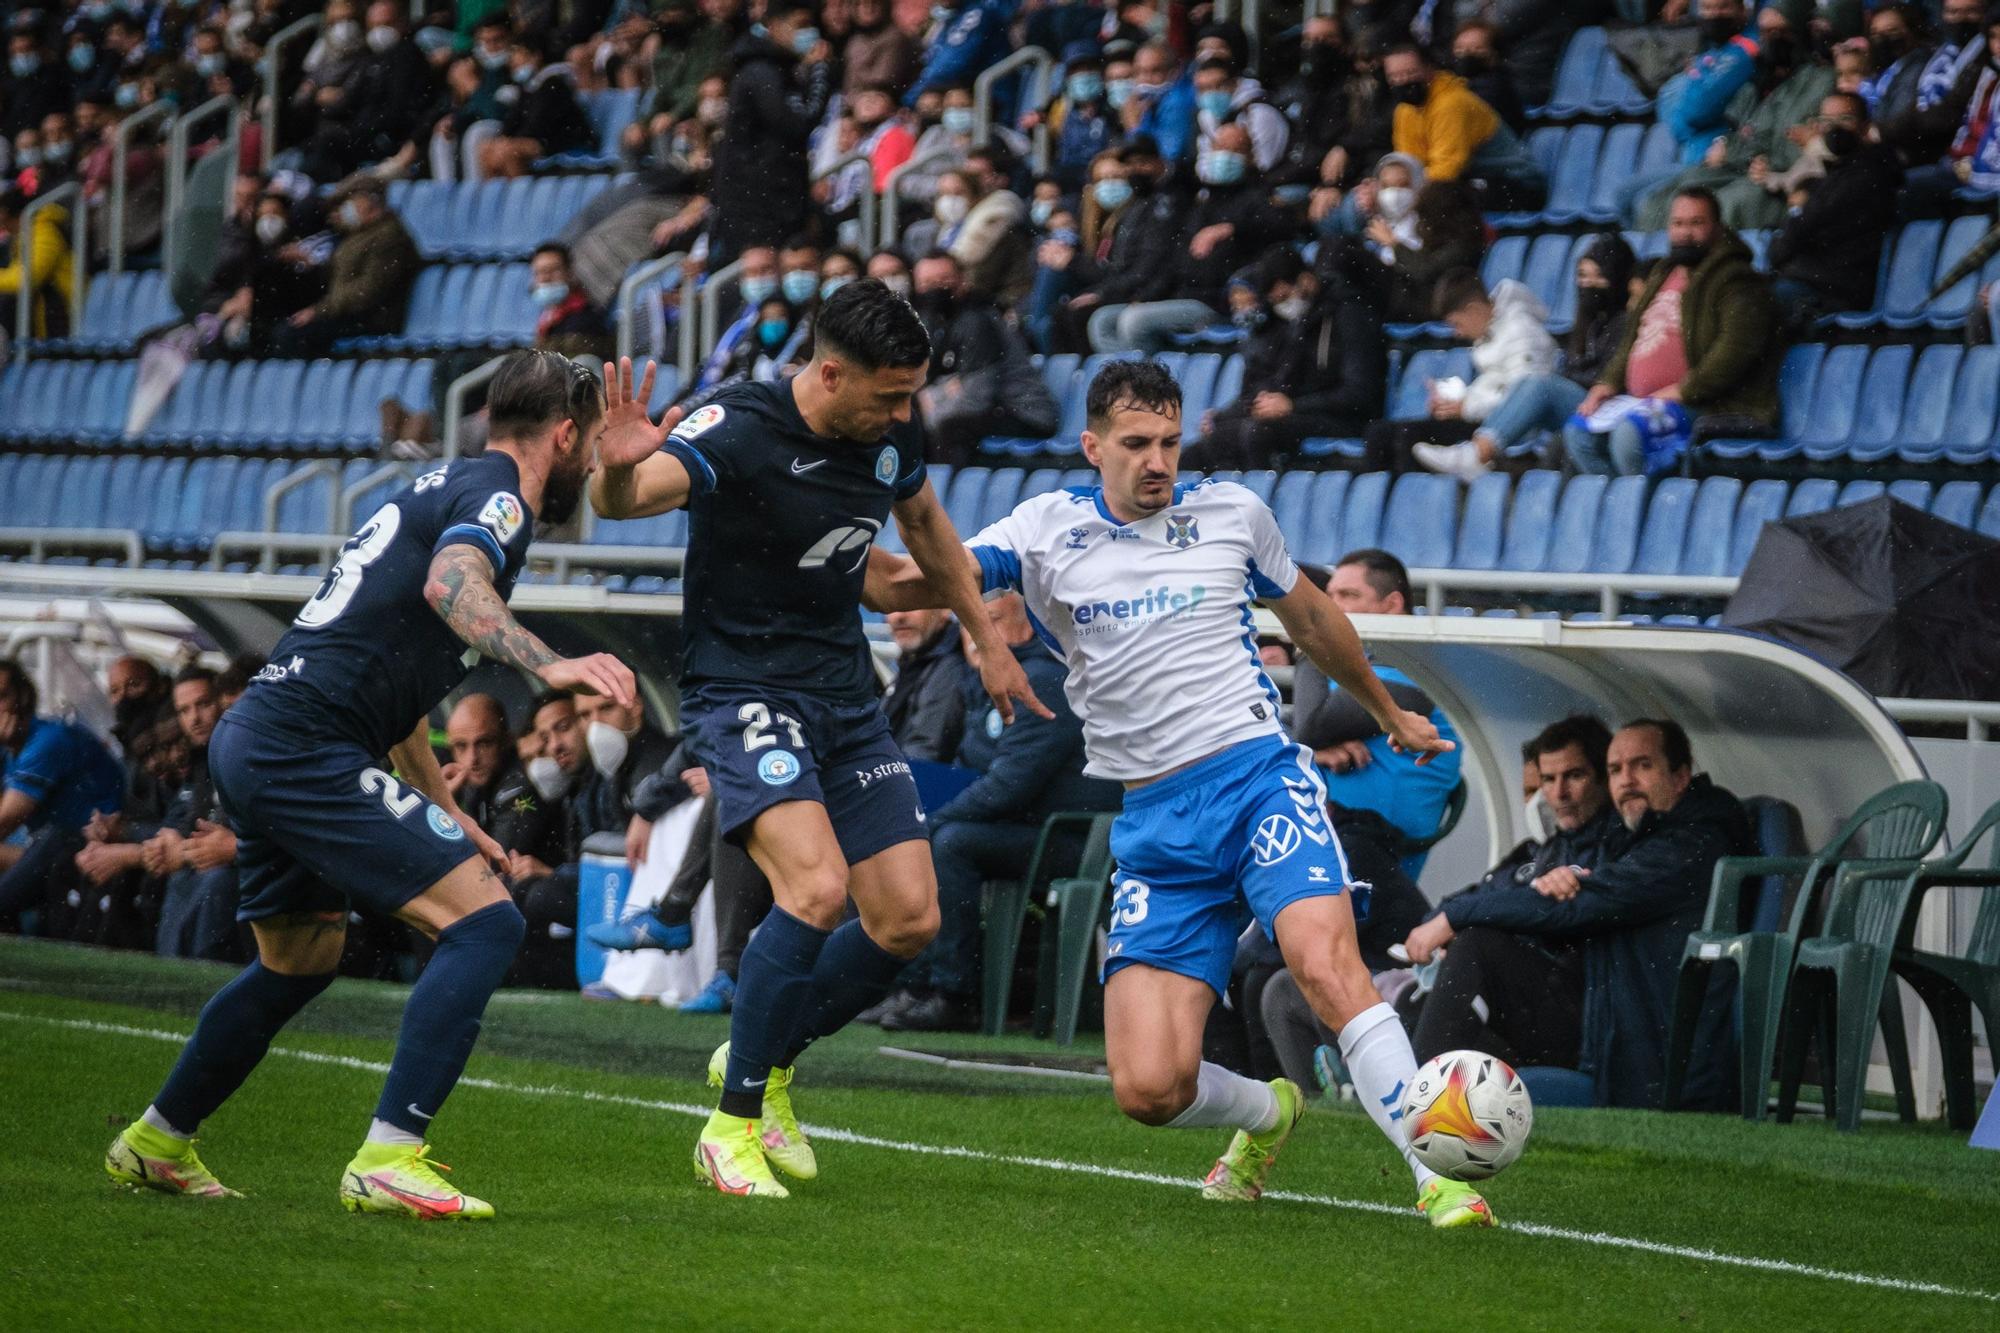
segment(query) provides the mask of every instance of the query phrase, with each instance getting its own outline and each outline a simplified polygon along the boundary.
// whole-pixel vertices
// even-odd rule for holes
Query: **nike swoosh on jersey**
[[[803,474],[826,463],[828,459],[821,459],[802,464],[802,460],[794,459],[791,464],[791,472],[795,475]]]

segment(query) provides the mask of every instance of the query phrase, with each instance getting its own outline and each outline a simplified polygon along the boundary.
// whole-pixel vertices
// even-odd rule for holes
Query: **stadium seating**
[[[426,259],[463,261],[527,259],[536,245],[556,235],[591,199],[623,177],[596,175],[529,177],[490,182],[398,181],[389,186],[388,203],[400,216]]]

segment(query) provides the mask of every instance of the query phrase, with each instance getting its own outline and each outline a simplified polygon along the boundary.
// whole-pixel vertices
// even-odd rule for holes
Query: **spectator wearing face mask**
[[[218,351],[265,344],[286,316],[326,296],[328,268],[312,260],[318,249],[299,239],[294,224],[295,207],[289,195],[274,184],[264,186],[254,199],[248,223],[234,220],[225,224],[224,256],[211,287],[210,311],[220,322]]]
[[[1317,229],[1322,236],[1365,236],[1384,263],[1393,263],[1396,246],[1417,247],[1415,202],[1418,192],[1427,182],[1421,162],[1408,154],[1390,153],[1377,161],[1371,174],[1361,180],[1334,207],[1320,216]]]
[[[942,0],[932,8],[937,18],[922,71],[904,100],[911,105],[926,91],[955,84],[969,85],[978,74],[1009,54],[1013,43],[1009,31],[1021,6],[1021,0]],[[994,116],[1003,123],[1013,123],[1015,89],[1011,80],[995,88]]]
[[[1465,269],[1441,277],[1434,299],[1433,314],[1451,326],[1457,337],[1470,343],[1475,378],[1459,392],[1447,392],[1443,386],[1430,387],[1426,420],[1416,422],[1385,422],[1370,430],[1371,455],[1398,469],[1419,440],[1427,442],[1432,450],[1471,440],[1481,422],[1501,408],[1515,391],[1531,380],[1555,378],[1559,348],[1546,326],[1549,312],[1525,285],[1513,279],[1501,280],[1489,294],[1477,271]]]
[[[1156,38],[1143,43],[1134,57],[1133,85],[1127,105],[1120,110],[1129,143],[1141,136],[1154,145],[1161,158],[1178,169],[1191,165],[1196,157],[1196,109],[1192,72],[1184,66],[1172,45]]]
[[[1053,179],[1061,193],[1073,193],[1084,183],[1092,161],[1122,137],[1120,125],[1107,95],[1102,50],[1094,40],[1073,43],[1064,53],[1064,78],[1057,96],[1043,109],[1023,115],[1020,126],[1026,131],[1045,123],[1054,141]]]
[[[974,149],[972,134],[974,126],[973,99],[970,84],[951,84],[918,97],[914,109],[920,130],[907,167],[897,182],[897,196],[904,205],[904,219],[929,208],[945,172],[956,169]],[[991,128],[991,135],[1018,159],[1028,153],[1029,141],[1012,127],[995,123]]]
[[[1455,444],[1416,443],[1411,453],[1421,466],[1471,482],[1493,469],[1503,457],[1523,458],[1547,432],[1559,432],[1623,341],[1636,263],[1632,249],[1616,231],[1600,235],[1576,263],[1576,317],[1566,341],[1561,372],[1532,372],[1511,383],[1499,405],[1488,411],[1468,441]]]
[[[1896,221],[1896,197],[1904,176],[1900,162],[1891,149],[1865,140],[1869,122],[1865,101],[1857,95],[1834,93],[1823,99],[1814,125],[1824,154],[1824,176],[1798,190],[1786,221],[1771,245],[1767,263],[1774,277],[1773,296],[1793,330],[1804,334],[1818,316],[1835,311],[1870,309],[1876,298],[1877,262],[1883,239]]]
[[[1349,84],[1355,69],[1337,19],[1329,15],[1308,17],[1302,27],[1297,74],[1278,88],[1274,100],[1292,126],[1283,163],[1271,175],[1278,188],[1309,191],[1322,181],[1334,189],[1345,185],[1350,171],[1345,145],[1357,119]]]
[[[702,83],[709,78],[728,75],[730,65],[729,51],[745,32],[738,3],[733,0],[713,5],[720,13],[716,18],[702,19],[694,0],[667,0],[654,11],[653,22],[658,38],[652,65],[652,94],[644,123],[636,123],[628,129],[626,148],[636,151],[647,137],[657,140],[668,135],[677,123],[699,115],[703,109]],[[716,108],[718,122],[727,106]]]
[[[79,26],[68,34],[65,50],[65,64],[70,72],[70,96],[77,102],[109,103],[115,95],[119,62],[117,57],[99,48],[99,28]]]
[[[1267,99],[1260,81],[1241,75],[1235,62],[1228,57],[1210,56],[1196,61],[1193,84],[1197,109],[1198,150],[1206,152],[1213,147],[1217,130],[1227,124],[1241,124],[1249,133],[1251,164],[1259,174],[1272,172],[1283,161],[1292,130],[1283,113]]]
[[[970,462],[979,440],[991,436],[1039,439],[1054,435],[1060,423],[1060,410],[1033,363],[1027,344],[989,301],[969,292],[962,264],[948,252],[938,250],[916,264],[914,305],[923,317],[933,345],[929,381],[917,396],[917,406],[926,428],[929,461],[963,466]]]
[[[1391,96],[1397,103],[1393,121],[1394,148],[1419,159],[1430,181],[1464,181],[1477,191],[1485,208],[1499,210],[1540,208],[1548,194],[1546,177],[1513,130],[1454,73],[1436,70],[1421,49],[1405,44],[1385,52],[1382,65]]]
[[[398,217],[388,209],[380,183],[366,180],[353,188],[336,212],[336,224],[342,235],[329,260],[327,294],[323,299],[291,315],[273,334],[273,355],[308,358],[326,355],[340,338],[399,333],[404,321],[411,287],[422,262],[414,242]]]
[[[531,258],[531,297],[540,312],[537,318],[536,347],[584,361],[603,361],[615,353],[615,338],[605,311],[591,301],[589,295],[576,282],[571,270],[569,251],[561,245],[550,243],[538,247]]]
[[[887,89],[891,97],[900,99],[916,80],[924,60],[921,44],[892,21],[889,0],[855,0],[852,29],[840,53],[846,74],[843,90],[850,98],[865,88],[876,87]]]
[[[1228,277],[1287,234],[1286,218],[1270,204],[1262,181],[1250,168],[1251,138],[1245,125],[1234,121],[1216,129],[1213,148],[1203,154],[1196,171],[1203,184],[1183,227],[1173,258],[1129,303],[1102,305],[1089,317],[1091,346],[1099,352],[1164,351],[1176,334],[1195,331],[1219,321],[1226,303],[1224,289]]]
[[[810,8],[796,0],[776,0],[766,9],[764,35],[747,35],[733,47],[726,132],[714,151],[714,220],[708,260],[713,267],[725,263],[752,246],[775,244],[805,229],[811,219],[807,164],[810,135],[826,112],[833,86],[827,51]]]
[[[1502,59],[1498,28],[1486,19],[1475,19],[1458,25],[1450,40],[1451,70],[1464,80],[1468,88],[1492,109],[1516,135],[1527,133],[1527,116],[1511,70]]]
[[[559,802],[546,801],[531,783],[520,760],[500,701],[487,694],[468,694],[452,709],[445,730],[452,759],[441,770],[461,809],[511,854],[518,852],[550,864],[562,860],[563,811]]]
[[[1429,181],[1417,191],[1413,207],[1413,239],[1405,240],[1402,226],[1391,228],[1380,217],[1371,222],[1367,239],[1388,265],[1387,318],[1397,323],[1422,323],[1431,319],[1438,281],[1455,269],[1479,269],[1488,241],[1477,195],[1460,181]]]
[[[509,50],[512,87],[502,87],[496,95],[506,110],[498,134],[478,148],[482,173],[488,177],[513,177],[524,175],[538,158],[591,149],[595,147],[595,133],[576,96],[573,74],[566,62],[551,60],[536,41],[518,36]]]
[[[256,71],[249,63],[233,55],[226,49],[222,31],[214,27],[202,27],[195,31],[186,61],[193,77],[190,100],[197,105],[216,96],[242,97],[255,83]]]
[[[302,129],[316,132],[319,118],[327,108],[335,107],[344,101],[367,53],[359,8],[352,0],[328,0],[318,37],[307,51],[302,63],[302,77],[292,95],[291,107]]]
[[[25,129],[37,129],[44,118],[52,113],[66,110],[70,104],[69,71],[49,56],[35,31],[16,27],[9,39],[7,72],[4,91],[0,91],[0,133],[11,139]]]
[[[931,224],[914,224],[903,239],[903,254],[912,261],[933,249],[950,250],[965,270],[969,291],[1010,307],[1029,291],[1033,280],[1032,240],[1025,203],[1009,188],[999,153],[990,148],[970,153],[964,168],[941,176]]]
[[[49,192],[76,178],[80,169],[76,151],[76,142],[70,115],[66,112],[56,112],[44,117],[40,129],[40,156],[34,166],[35,172],[34,193],[38,195]]]
[[[1919,171],[1930,184],[1930,199],[1948,192],[1938,165],[1950,149],[1988,57],[1985,0],[1945,0],[1937,44],[1915,42],[1907,63],[1917,66],[1913,81],[1905,68],[1881,93],[1879,105],[1870,110],[1881,142],[1894,149],[1910,172],[1912,194],[1919,194]],[[1876,58],[1871,18],[1870,63]],[[1902,15],[1912,34],[1920,29]]]

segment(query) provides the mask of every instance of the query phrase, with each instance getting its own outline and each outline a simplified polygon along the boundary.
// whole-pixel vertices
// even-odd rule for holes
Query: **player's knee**
[[[473,942],[497,952],[504,951],[510,959],[525,939],[527,928],[526,917],[510,898],[476,910],[454,922],[441,933],[441,940]]]
[[[1365,964],[1358,959],[1344,960],[1335,956],[1320,956],[1292,964],[1290,968],[1294,979],[1318,1015],[1336,1030],[1359,1014],[1379,1003],[1380,998]]]
[[[1164,1126],[1174,1120],[1194,1101],[1196,1093],[1196,1075],[1192,1072],[1182,1074],[1166,1069],[1113,1072],[1113,1094],[1122,1112],[1138,1122],[1152,1126]]]
[[[819,929],[830,930],[837,926],[844,915],[847,895],[847,878],[844,866],[830,864],[811,867],[789,876],[783,886],[773,886],[780,890],[779,900],[791,914]]]
[[[935,901],[926,901],[922,905],[901,914],[896,918],[884,924],[877,942],[885,951],[897,957],[906,959],[913,958],[923,951],[937,935],[941,922],[940,912]]]

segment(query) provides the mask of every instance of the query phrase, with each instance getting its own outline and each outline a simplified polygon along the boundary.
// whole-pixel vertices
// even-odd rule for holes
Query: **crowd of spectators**
[[[398,178],[482,179],[564,168],[601,148],[586,104],[607,89],[635,93],[640,112],[615,142],[624,176],[535,253],[531,312],[538,344],[593,357],[610,345],[608,307],[632,264],[673,253],[699,281],[727,272],[722,341],[680,394],[690,407],[734,379],[782,377],[804,362],[817,301],[854,275],[885,276],[921,299],[941,350],[925,412],[937,461],[965,462],[982,436],[1047,437],[1058,424],[1030,355],[1240,345],[1247,358],[1243,399],[1205,424],[1196,457],[1213,466],[1283,465],[1311,437],[1368,438],[1363,467],[1429,467],[1464,477],[1538,461],[1597,471],[1663,471],[1702,435],[1763,436],[1779,430],[1775,354],[1821,316],[1872,304],[1882,238],[1901,220],[1968,208],[2000,192],[2000,28],[1975,0],[1864,7],[1733,0],[1560,4],[1522,0],[1372,0],[1252,35],[1202,2],[1047,0],[683,0],[443,6],[415,18],[388,0],[74,4],[9,10],[9,78],[0,105],[1,320],[22,281],[34,288],[33,335],[65,332],[71,268],[63,208],[39,214],[32,274],[22,275],[15,232],[25,203],[70,179],[101,201],[118,124],[149,106],[232,95],[261,110],[260,63],[281,27],[317,15],[317,32],[283,49],[273,172],[259,173],[261,124],[247,120],[240,180],[212,277],[180,345],[187,354],[321,356],[343,339],[399,332],[421,258],[382,190]],[[1624,224],[1669,233],[1665,260],[1640,264],[1607,232],[1579,265],[1576,331],[1559,344],[1521,289],[1471,290],[1499,214],[1540,208],[1549,183],[1524,138],[1572,32],[1607,19],[1645,40],[1676,162],[1622,184]],[[1388,324],[1438,322],[1475,345],[1476,381],[1427,385],[1425,423],[1384,423]],[[130,156],[126,247],[142,251],[158,236],[162,148],[140,133]],[[973,93],[980,72],[1023,45],[1051,54],[1050,77],[998,80],[984,126]],[[870,195],[900,222],[874,254],[854,249]],[[656,349],[672,348],[682,312],[676,283],[649,312]],[[1768,231],[1768,273],[1752,266],[1743,231]]]

